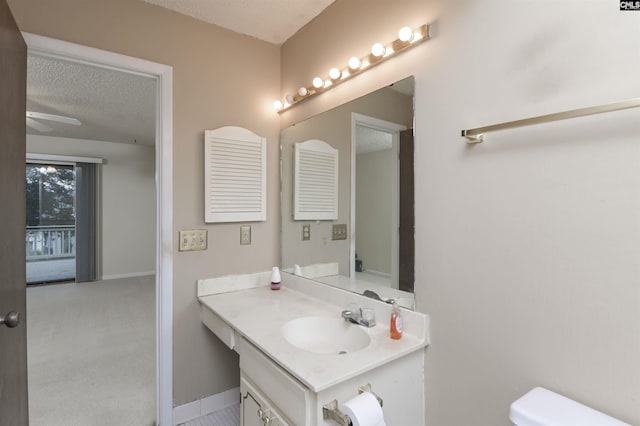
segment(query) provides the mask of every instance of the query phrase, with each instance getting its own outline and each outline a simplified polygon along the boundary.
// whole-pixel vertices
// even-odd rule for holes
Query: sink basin
[[[306,351],[321,354],[343,354],[355,352],[368,346],[371,340],[365,329],[358,325],[347,322],[343,318],[320,317],[304,317],[287,322],[282,326],[281,331],[284,337],[289,343],[298,348]]]

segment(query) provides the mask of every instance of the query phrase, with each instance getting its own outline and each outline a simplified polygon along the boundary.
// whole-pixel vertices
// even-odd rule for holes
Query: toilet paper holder
[[[349,426],[352,424],[350,418],[341,412],[338,407],[338,402],[335,398],[334,400],[328,403],[323,406],[323,420],[333,420],[341,426]],[[381,407],[383,406],[383,401],[378,395],[371,391],[371,384],[367,384],[358,388],[358,394],[361,394],[365,392],[368,392],[374,395]]]

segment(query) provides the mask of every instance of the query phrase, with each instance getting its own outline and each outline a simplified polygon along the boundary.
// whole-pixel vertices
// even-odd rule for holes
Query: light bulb
[[[283,108],[283,105],[281,101],[279,100],[277,100],[273,102],[274,109],[279,110]]]
[[[400,29],[398,35],[399,40],[400,40],[404,42],[408,42],[412,40],[414,36],[413,32],[411,28],[405,26]]]
[[[298,90],[298,95],[303,97],[308,95],[308,89],[305,87],[300,87]]]
[[[285,100],[288,104],[292,104],[294,101],[294,96],[290,94],[288,94],[287,96],[286,94]]]
[[[314,87],[318,89],[323,87],[324,86],[324,82],[321,77],[317,77],[315,78],[314,78],[312,83]]]
[[[361,66],[361,62],[360,59],[354,56],[349,59],[348,64],[349,68],[353,70],[357,70]]]
[[[385,53],[386,50],[384,46],[380,43],[376,43],[372,46],[371,51],[372,55],[376,57],[382,57]]]
[[[340,78],[341,74],[340,70],[337,68],[332,68],[329,72],[329,76],[332,80],[336,80]]]

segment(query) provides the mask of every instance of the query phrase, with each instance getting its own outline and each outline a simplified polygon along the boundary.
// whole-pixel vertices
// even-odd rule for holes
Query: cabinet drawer
[[[309,423],[310,415],[310,391],[299,382],[246,340],[242,338],[237,342],[237,349],[240,356],[240,369],[280,411],[296,425],[304,425]]]

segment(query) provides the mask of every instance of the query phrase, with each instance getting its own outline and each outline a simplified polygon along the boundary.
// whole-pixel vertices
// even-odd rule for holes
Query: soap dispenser
[[[391,339],[398,340],[402,338],[403,330],[403,320],[401,312],[397,304],[397,300],[392,300],[392,309],[390,321],[390,335]]]
[[[279,269],[276,265],[276,267],[273,267],[272,271],[271,280],[271,290],[279,290],[281,285],[281,278]]]

